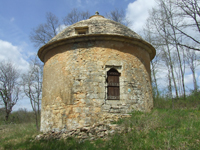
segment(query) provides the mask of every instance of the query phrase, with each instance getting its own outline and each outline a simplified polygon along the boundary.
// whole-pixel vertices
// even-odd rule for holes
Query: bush
[[[5,112],[4,108],[1,108],[0,111],[0,124],[7,123],[15,123],[19,124],[20,123],[26,123],[35,122],[34,113],[34,112],[27,111],[26,109],[20,109],[17,111],[12,112],[9,116],[9,118],[8,122],[5,122]]]
[[[200,110],[200,92],[193,92],[189,95],[185,97],[187,98],[185,99],[182,97],[181,97],[178,99],[173,98],[171,99],[164,97],[161,96],[154,98],[154,108],[165,109],[171,109],[169,108],[176,109],[185,109],[192,108],[194,109],[199,108]]]

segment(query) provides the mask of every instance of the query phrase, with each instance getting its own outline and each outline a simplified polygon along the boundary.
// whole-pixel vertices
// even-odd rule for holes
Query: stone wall
[[[48,140],[57,139],[66,139],[70,137],[72,137],[78,139],[80,143],[81,142],[87,140],[95,140],[100,138],[104,140],[106,140],[110,138],[113,134],[120,134],[129,132],[135,128],[131,127],[127,127],[122,125],[112,124],[116,121],[125,117],[131,117],[131,115],[110,115],[110,118],[105,119],[113,123],[99,122],[101,123],[94,123],[94,124],[70,130],[60,130],[56,132],[54,131],[50,131],[40,134],[35,137],[35,140],[39,140],[44,139]]]
[[[150,79],[150,57],[148,51],[137,45],[116,41],[98,40],[92,41],[85,42],[78,42],[70,43],[52,48],[52,49],[47,52],[44,58],[45,66],[44,64],[43,92],[41,117],[41,132],[53,131],[70,130],[90,125],[104,120],[114,114],[127,114],[134,110],[149,111],[152,109],[153,105],[152,93]],[[107,85],[106,81],[107,71],[112,68],[114,68],[121,73],[120,80],[120,100],[106,100]]]

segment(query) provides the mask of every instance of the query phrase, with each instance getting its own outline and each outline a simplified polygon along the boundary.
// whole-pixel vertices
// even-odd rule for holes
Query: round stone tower
[[[52,39],[45,45],[39,49],[38,54],[39,58],[44,62],[43,81],[43,90],[41,114],[41,131],[45,132],[50,131],[54,131],[69,130],[94,124],[114,115],[123,115],[135,110],[144,111],[150,111],[153,107],[153,102],[150,74],[150,62],[155,56],[155,50],[151,45],[130,29],[125,26],[111,20],[107,19],[100,15],[96,14],[88,19],[76,23],[66,28]]]

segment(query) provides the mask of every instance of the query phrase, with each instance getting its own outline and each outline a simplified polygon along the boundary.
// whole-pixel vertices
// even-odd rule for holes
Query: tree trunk
[[[168,68],[168,79],[169,83],[168,87],[169,93],[169,97],[172,101],[172,109],[174,109],[174,101],[172,95],[172,88],[171,81],[172,83],[171,78],[170,73],[171,75],[170,70],[170,68]]]
[[[195,74],[195,69],[192,69],[191,67],[193,77],[194,91],[195,92],[197,92],[198,89],[197,82]]]
[[[176,81],[174,74],[174,72],[173,63],[171,59],[171,55],[168,43],[169,42],[165,39],[167,44],[165,45],[167,45],[167,49],[169,57],[169,65],[171,72],[172,78],[174,85],[176,95],[176,99],[178,99],[179,95],[178,97],[178,92],[177,88]]]
[[[159,96],[158,85],[157,84],[156,73],[154,65],[152,63],[154,62],[151,62],[152,69],[151,69],[153,77],[153,79],[152,79],[155,84],[156,92],[156,98],[160,97]]]
[[[6,113],[5,120],[7,123],[9,116],[9,114],[11,113],[7,112]]]
[[[39,126],[38,119],[37,112],[35,112],[35,115],[36,127],[39,132]]]
[[[174,28],[174,26],[171,26],[173,31],[173,37],[174,35],[173,40],[174,40],[177,53],[178,57],[179,64],[179,68],[181,73],[181,78],[183,90],[184,100],[185,100],[186,93],[185,95],[186,92],[185,91],[184,74],[182,66],[182,61],[180,55],[179,48],[177,43],[178,43],[176,36],[176,32]],[[172,23],[173,24],[173,20],[171,21]]]
[[[171,81],[170,70],[168,68],[168,79],[169,83],[168,87],[169,93],[169,98],[172,99],[172,88]]]

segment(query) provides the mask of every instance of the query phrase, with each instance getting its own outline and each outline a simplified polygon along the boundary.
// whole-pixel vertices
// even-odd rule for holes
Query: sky
[[[36,27],[40,24],[45,22],[45,16],[47,12],[51,12],[57,16],[61,21],[72,9],[76,8],[81,11],[88,10],[93,16],[97,10],[101,15],[105,16],[106,12],[108,12],[117,8],[122,9],[126,11],[126,15],[133,23],[131,27],[136,32],[140,30],[145,20],[148,15],[148,10],[155,4],[154,0],[92,0],[61,0],[57,1],[53,0],[33,0],[35,1],[27,0],[0,0],[0,60],[7,60],[12,61],[18,65],[21,70],[26,70],[28,64],[27,59],[32,55],[37,52],[38,48],[35,48],[31,42],[29,36],[32,29]]]
[[[125,10],[126,16],[132,23],[130,27],[133,30],[137,33],[140,33],[143,27],[148,16],[148,12],[152,7],[156,5],[155,0],[56,0],[58,1],[52,0],[0,0],[0,61],[10,61],[17,65],[21,72],[25,72],[28,68],[28,62],[29,58],[37,53],[38,49],[39,48],[35,48],[33,43],[31,43],[29,36],[32,29],[36,27],[40,24],[45,22],[45,16],[47,12],[51,12],[57,16],[61,20],[69,13],[70,13],[72,9],[76,8],[81,11],[88,10],[92,16],[97,10],[101,16],[102,14],[104,17],[106,13],[117,8]],[[18,110],[20,108],[25,108],[31,111],[31,107],[29,102],[27,98],[22,98],[14,108],[14,110]],[[188,78],[191,76],[188,74]]]
[[[148,10],[155,4],[154,0],[57,0],[59,1],[51,0],[0,0],[0,61],[10,61],[14,63],[21,71],[21,72],[25,72],[29,66],[28,63],[29,58],[37,53],[38,49],[39,48],[35,48],[33,43],[31,43],[29,36],[32,29],[36,27],[40,24],[45,22],[45,16],[47,12],[51,12],[57,16],[61,20],[69,13],[70,13],[72,9],[76,8],[81,11],[88,10],[92,16],[97,10],[101,15],[105,16],[106,13],[117,8],[125,10],[127,16],[133,23],[131,27],[136,32],[141,30],[141,26],[145,23],[145,19],[148,15]],[[31,111],[31,107],[28,98],[21,98],[13,110],[17,110],[20,108],[25,108]]]

